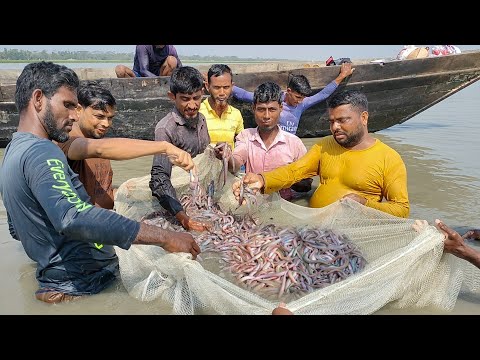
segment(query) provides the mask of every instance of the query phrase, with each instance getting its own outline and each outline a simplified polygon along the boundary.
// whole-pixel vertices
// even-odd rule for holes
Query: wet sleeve
[[[383,196],[386,201],[379,202],[368,199],[365,205],[398,217],[407,218],[410,210],[407,187],[407,173],[405,164],[398,153],[388,156],[384,172],[383,187]]]
[[[139,69],[140,74],[144,77],[156,77],[157,75],[149,71],[149,58],[147,50],[145,45],[137,45],[136,50],[137,57],[138,61]]]
[[[94,206],[88,202],[89,199],[83,186],[76,175],[68,166],[66,158],[57,146],[57,151],[52,152],[50,148],[45,151],[37,151],[26,157],[24,168],[27,181],[31,191],[42,207],[56,231],[72,239],[87,242],[100,242],[104,244],[115,245],[127,250],[136,237],[140,228],[140,224],[114,212]]]
[[[336,82],[332,81],[323,89],[314,95],[309,97],[305,98],[302,103],[305,110],[325,100],[336,90],[338,86]]]
[[[149,183],[149,186],[152,192],[152,195],[158,199],[162,207],[167,210],[170,214],[175,215],[184,209],[177,197],[176,191],[171,182],[172,165],[167,156],[163,154],[158,154],[154,156],[151,172],[151,179]],[[172,144],[172,141],[170,137],[164,129],[158,129],[155,134],[155,141],[166,141]]]
[[[251,103],[253,102],[253,92],[249,92],[243,89],[236,86],[234,86],[233,89],[232,93],[234,97],[238,100]]]

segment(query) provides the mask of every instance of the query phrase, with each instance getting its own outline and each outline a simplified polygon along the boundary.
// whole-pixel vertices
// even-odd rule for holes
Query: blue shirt
[[[140,228],[140,224],[109,210],[99,208],[92,205],[83,185],[68,165],[67,159],[59,147],[49,140],[41,138],[27,132],[16,132],[5,150],[3,162],[0,172],[0,190],[7,213],[10,232],[13,238],[21,241],[27,255],[37,263],[36,277],[41,287],[46,287],[73,295],[78,295],[98,293],[110,284],[118,274],[118,261],[113,244],[127,250],[136,237]]]
[[[303,101],[296,106],[289,106],[285,101],[285,93],[282,94],[282,102],[283,108],[280,115],[279,124],[281,129],[292,134],[296,134],[301,116],[304,111],[326,99],[336,90],[338,86],[336,82],[332,81],[323,89],[314,95],[309,97],[305,97]],[[235,86],[233,88],[233,96],[239,100],[242,101],[253,103],[253,99],[254,93]]]

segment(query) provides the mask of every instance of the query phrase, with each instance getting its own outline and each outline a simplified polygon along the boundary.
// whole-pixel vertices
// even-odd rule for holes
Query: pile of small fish
[[[203,252],[198,258],[199,262],[208,253],[217,253],[222,271],[227,270],[238,282],[254,292],[269,297],[281,298],[287,295],[301,295],[340,281],[365,268],[366,261],[359,250],[348,238],[333,231],[311,227],[300,229],[292,227],[281,227],[271,224],[262,226],[250,215],[239,216],[229,212],[224,212],[213,200],[214,186],[213,181],[208,186],[206,192],[197,182],[191,186],[191,194],[184,194],[180,200],[187,214],[193,219],[209,223],[208,231],[192,234]],[[147,223],[176,231],[185,231],[174,217],[154,213],[142,220]]]

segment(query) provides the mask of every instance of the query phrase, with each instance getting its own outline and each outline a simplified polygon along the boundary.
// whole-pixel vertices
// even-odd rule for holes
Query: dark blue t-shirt
[[[5,150],[3,163],[0,172],[0,191],[8,216],[9,226],[12,237],[21,241],[28,256],[38,263],[36,277],[41,287],[46,287],[74,295],[92,294],[100,292],[112,282],[118,274],[118,260],[112,244],[127,250],[136,237],[140,227],[139,223],[124,217],[112,211],[93,206],[78,176],[70,168],[64,154],[58,146],[46,139],[39,138],[30,133],[16,132]]]

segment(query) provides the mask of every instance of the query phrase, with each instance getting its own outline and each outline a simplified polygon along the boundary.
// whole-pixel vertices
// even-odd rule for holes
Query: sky
[[[381,58],[395,58],[404,45],[175,45],[177,51],[180,55],[219,56],[236,56],[240,58],[269,58],[295,60],[316,61],[324,61],[331,56],[334,58],[347,57],[354,59]],[[0,51],[5,48],[38,51],[46,50],[47,52],[67,50],[68,51],[110,51],[123,53],[128,52],[134,52],[136,45],[0,45]],[[469,50],[480,50],[480,45],[457,45],[462,51]],[[418,46],[435,46],[433,45],[415,45]]]

